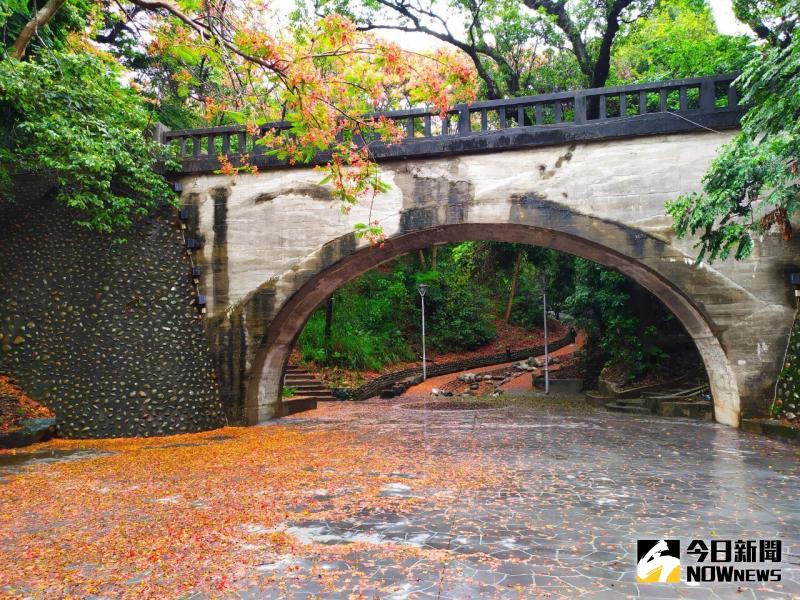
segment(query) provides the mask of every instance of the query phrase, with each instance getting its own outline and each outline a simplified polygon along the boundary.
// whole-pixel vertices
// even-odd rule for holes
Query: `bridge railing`
[[[547,129],[624,122],[659,113],[676,113],[687,117],[707,115],[738,107],[737,93],[733,83],[738,74],[725,75],[588,89],[457,105],[443,115],[427,109],[388,111],[383,114],[405,129],[407,137],[400,143],[407,145],[426,140],[463,138],[522,128]],[[169,131],[162,133],[162,142],[175,146],[180,157],[189,160],[215,158],[220,155],[233,156],[246,154],[252,157],[264,154],[267,148],[257,142],[267,130],[287,131],[290,125],[285,122],[263,124],[254,134],[241,125]]]

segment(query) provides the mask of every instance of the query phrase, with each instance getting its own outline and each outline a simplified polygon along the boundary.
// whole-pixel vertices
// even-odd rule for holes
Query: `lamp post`
[[[540,275],[540,284],[542,293],[543,305],[544,342],[544,366],[545,388],[545,393],[549,394],[549,364],[548,341],[547,316],[547,308],[546,289],[547,279],[546,275],[543,271]]]
[[[424,284],[418,284],[418,289],[421,299],[422,327],[422,359],[423,381],[427,379],[426,358],[425,324],[425,304],[424,299],[428,286]]]

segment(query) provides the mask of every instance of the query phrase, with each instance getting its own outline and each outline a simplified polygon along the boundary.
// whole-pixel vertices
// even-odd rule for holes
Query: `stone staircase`
[[[608,411],[632,414],[651,414],[651,411],[644,399],[640,398],[617,398],[613,401],[605,404],[605,407]]]
[[[669,388],[651,392],[644,392],[641,397],[625,398],[618,397],[604,404],[607,410],[614,412],[645,415],[649,414],[667,417],[680,417],[704,420],[713,420],[713,403],[707,393],[708,385],[706,381],[694,382],[687,382],[684,387]]]
[[[337,400],[331,393],[330,389],[325,386],[314,374],[297,365],[287,365],[284,375],[284,386],[295,390],[295,397],[283,399],[283,404],[286,410],[286,414],[292,414],[316,408],[318,402],[333,401]]]

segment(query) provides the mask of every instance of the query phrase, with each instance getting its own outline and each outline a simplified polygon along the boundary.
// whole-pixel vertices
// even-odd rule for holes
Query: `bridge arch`
[[[593,217],[563,211],[535,198],[511,198],[510,208],[516,217],[504,222],[448,222],[451,210],[412,209],[401,215],[401,221],[410,224],[392,236],[380,247],[358,247],[353,234],[347,234],[329,242],[295,271],[304,274],[302,284],[294,278],[294,290],[274,316],[254,356],[245,398],[247,421],[253,423],[282,414],[281,405],[282,374],[298,336],[314,310],[337,289],[359,275],[395,257],[440,243],[486,240],[521,243],[550,248],[588,259],[621,272],[647,289],[667,306],[681,322],[693,340],[704,362],[714,398],[716,421],[733,426],[739,425],[740,400],[735,373],[711,321],[687,290],[699,285],[708,285],[709,274],[696,267],[662,241],[641,231]],[[668,274],[654,267],[653,261],[671,266]]]
[[[369,207],[357,205],[349,215],[336,215],[330,190],[320,184],[320,173],[310,168],[276,168],[257,175],[242,174],[233,179],[220,175],[184,175],[181,181],[188,217],[187,228],[201,247],[192,256],[200,268],[199,289],[207,301],[207,326],[223,403],[232,421],[252,424],[282,414],[279,396],[282,371],[292,345],[312,310],[338,287],[360,273],[395,256],[437,242],[490,239],[521,242],[565,251],[619,270],[651,291],[674,313],[694,339],[712,381],[718,421],[735,426],[741,416],[764,414],[771,400],[794,316],[795,301],[786,274],[797,270],[800,237],[784,243],[777,235],[766,235],[748,260],[695,265],[696,239],[676,240],[665,212],[665,201],[681,193],[700,190],[702,177],[717,149],[733,134],[702,131],[533,147],[486,153],[387,160],[379,164],[383,177],[392,186]],[[354,223],[379,217],[388,238],[383,248],[371,248],[353,235]]]

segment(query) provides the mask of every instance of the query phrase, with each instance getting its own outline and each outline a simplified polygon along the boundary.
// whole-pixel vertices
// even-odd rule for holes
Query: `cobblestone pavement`
[[[800,454],[797,448],[715,424],[675,419],[622,416],[601,411],[570,413],[515,406],[479,411],[431,411],[402,409],[409,397],[389,402],[372,401],[362,406],[327,405],[308,418],[299,415],[292,420],[305,427],[338,426],[359,428],[367,444],[371,433],[392,430],[398,444],[428,445],[444,462],[469,452],[482,456],[480,468],[493,469],[493,461],[512,467],[520,476],[518,487],[457,493],[448,509],[429,511],[421,509],[410,515],[374,514],[341,522],[295,521],[288,530],[305,541],[330,543],[367,542],[344,559],[354,579],[372,581],[381,598],[624,598],[800,598]],[[636,584],[636,539],[680,538],[683,550],[692,539],[781,539],[784,545],[781,583],[677,584]],[[437,564],[415,559],[396,565],[373,558],[369,547],[389,543],[449,550],[450,560]],[[302,577],[313,566],[298,560],[293,594],[316,593],[314,582]],[[396,482],[383,493],[423,495],[442,491],[413,489],[399,472]],[[446,447],[432,441],[448,439]]]
[[[97,577],[96,595],[72,591],[72,597],[233,598],[417,599],[520,598],[800,598],[800,454],[797,447],[711,423],[620,415],[549,399],[471,410],[419,410],[426,397],[402,397],[395,400],[333,403],[256,428],[183,436],[181,443],[156,439],[88,446],[75,453],[36,455],[33,464],[12,456],[0,474],[0,494],[42,484],[29,507],[7,512],[17,525],[0,544],[0,584],[3,580],[2,553],[17,560],[47,560],[53,547],[71,554],[61,567],[73,591],[90,589],[85,578]],[[636,584],[636,539],[680,539],[683,551],[691,539],[782,539],[782,562],[779,583]],[[153,568],[125,564],[129,541],[116,535],[113,558],[100,547],[75,550],[89,543],[86,531],[101,532],[112,523],[129,523],[124,530],[140,537],[134,558],[180,534],[179,543]],[[195,559],[233,574],[219,593],[208,587],[178,593],[171,581],[188,581]],[[61,593],[32,592],[45,576],[34,561],[29,575],[6,562],[8,584],[0,593],[20,590],[29,597],[64,597]],[[215,545],[198,554],[189,544],[216,526]],[[267,525],[259,525],[259,506],[281,505],[279,515]],[[100,450],[110,454],[90,460],[80,453]],[[90,512],[80,510],[81,502],[103,502]],[[156,536],[165,523],[179,529]],[[41,511],[43,497],[56,508]],[[135,575],[114,576],[112,567]],[[308,477],[298,489],[298,473]],[[40,464],[43,459],[70,462]]]

